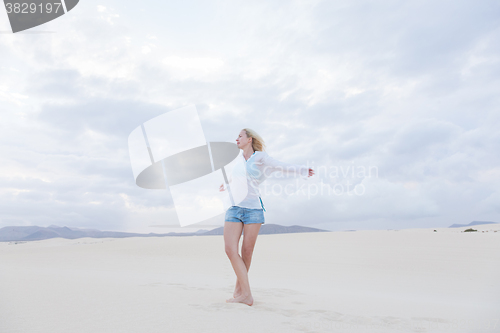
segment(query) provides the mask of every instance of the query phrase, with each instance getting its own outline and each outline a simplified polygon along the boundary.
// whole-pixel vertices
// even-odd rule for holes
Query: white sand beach
[[[237,279],[224,252],[223,236],[211,236],[104,239],[83,238],[74,240],[56,239],[28,242],[0,242],[0,333],[63,332],[288,332],[500,332],[500,225],[482,225],[472,227],[479,232],[460,232],[468,228],[417,229],[262,235],[258,238],[249,274],[254,300],[253,306],[225,302],[232,294]]]

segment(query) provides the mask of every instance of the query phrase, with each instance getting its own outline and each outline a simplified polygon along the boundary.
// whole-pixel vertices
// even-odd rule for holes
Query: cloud
[[[193,2],[191,8],[183,3],[155,3],[155,13],[137,11],[125,1],[118,4],[84,6],[50,25],[56,34],[1,35],[3,66],[0,70],[0,98],[2,119],[0,141],[2,156],[0,188],[4,210],[0,217],[0,227],[14,223],[47,225],[54,224],[120,230],[158,231],[147,225],[177,223],[168,192],[142,190],[133,183],[127,144],[128,133],[143,122],[165,112],[193,103],[197,105],[207,140],[233,142],[241,128],[251,127],[265,138],[271,156],[296,165],[314,161],[315,166],[377,166],[378,178],[320,178],[327,184],[361,183],[367,191],[361,196],[346,193],[334,196],[271,196],[265,200],[268,222],[350,228],[416,227],[422,225],[469,222],[474,219],[498,220],[498,170],[500,144],[499,123],[500,27],[496,18],[500,7],[494,0],[480,3],[413,1],[403,3],[356,1],[332,2]]]

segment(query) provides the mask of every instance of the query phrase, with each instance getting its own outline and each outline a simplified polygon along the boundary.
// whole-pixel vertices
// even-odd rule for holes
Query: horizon
[[[49,228],[53,227],[60,228],[78,229],[93,230],[104,232],[104,231],[111,232],[115,232],[134,233],[147,235],[150,234],[160,234],[162,235],[170,233],[195,233],[202,230],[206,231],[210,231],[224,227],[222,226],[213,226],[209,228],[191,228],[183,227],[185,228],[170,227],[166,227],[170,231],[162,232],[151,232],[147,233],[135,232],[126,232],[118,230],[104,230],[92,228],[76,227],[62,226],[54,225],[44,226],[30,225],[28,226],[8,226],[0,227],[0,229],[10,227],[34,227]],[[320,230],[328,232],[360,231],[373,231],[396,230],[424,229],[436,229],[451,228],[455,225],[460,225],[460,227],[464,227],[469,226],[487,224],[500,224],[500,222],[488,221],[472,221],[467,224],[454,223],[447,227],[430,227],[420,228],[380,229],[353,229],[331,230],[316,228],[311,227],[302,225],[283,225],[275,223],[266,223],[263,225],[276,225],[284,227],[290,227],[294,226],[301,227],[306,227]],[[188,232],[187,229],[195,229]],[[175,229],[173,231],[170,229]]]

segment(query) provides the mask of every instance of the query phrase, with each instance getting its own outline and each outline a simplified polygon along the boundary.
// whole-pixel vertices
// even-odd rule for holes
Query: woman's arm
[[[228,187],[228,183],[227,185],[224,181],[223,185],[222,183],[219,189],[220,192],[225,191]],[[231,183],[232,181],[232,176],[231,174],[227,177],[229,177],[228,182]]]
[[[263,169],[264,174],[268,177],[275,172],[282,172],[283,174],[300,176],[305,178],[313,175],[314,174],[313,170],[304,165],[300,165],[287,163],[279,161],[273,158],[264,152],[262,159]]]

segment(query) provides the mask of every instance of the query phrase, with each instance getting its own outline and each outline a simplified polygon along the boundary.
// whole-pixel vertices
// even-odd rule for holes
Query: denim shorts
[[[265,222],[263,209],[253,209],[236,206],[231,206],[226,212],[225,221],[232,222],[241,222],[244,224],[260,223],[264,224]]]

